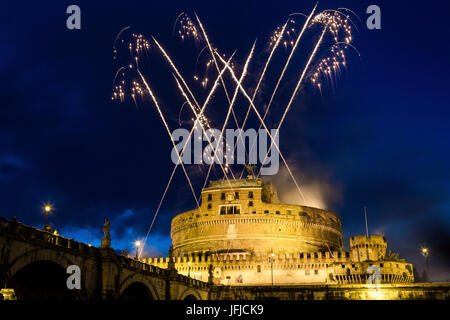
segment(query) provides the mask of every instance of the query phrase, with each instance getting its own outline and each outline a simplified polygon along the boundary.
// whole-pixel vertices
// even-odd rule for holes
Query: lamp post
[[[49,203],[44,203],[43,207],[42,208],[43,213],[45,217],[45,222],[44,229],[47,230],[48,224],[48,216],[52,213],[53,209],[53,206]]]
[[[141,242],[140,241],[136,241],[135,244],[136,250],[136,254],[135,258],[138,259],[139,253],[139,247],[141,246]]]
[[[269,257],[269,262],[271,265],[271,276],[272,288],[274,284],[273,277],[273,265],[274,257],[274,253],[272,252]]]
[[[430,283],[431,281],[431,277],[429,267],[429,263],[428,258],[430,254],[430,250],[428,248],[424,247],[421,249],[421,253],[424,258],[425,258],[427,271],[428,276]]]

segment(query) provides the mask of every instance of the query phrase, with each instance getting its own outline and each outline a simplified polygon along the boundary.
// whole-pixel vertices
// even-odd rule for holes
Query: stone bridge
[[[15,220],[0,219],[0,287],[1,291],[0,298],[15,295],[17,299],[112,300],[225,300],[253,300],[276,299],[288,300],[385,299],[393,300],[402,299],[450,299],[450,283],[403,284],[382,284],[375,288],[362,284],[335,285],[245,286],[233,286],[215,285],[197,280],[178,274],[174,268],[164,269],[115,253],[111,248],[98,248],[49,232],[25,225]],[[78,265],[81,272],[81,289],[68,289],[66,283],[69,276],[66,271],[69,265]]]
[[[175,300],[190,299],[204,300],[209,298],[210,284],[180,275],[175,272],[160,268],[117,254],[110,248],[98,248],[42,230],[25,225],[15,220],[0,219],[0,289],[7,288],[13,288],[18,299],[84,299],[91,300],[100,299],[104,300],[113,299],[151,299],[158,300],[171,299]],[[78,265],[81,272],[81,289],[68,289],[66,283],[70,274],[65,273],[69,265]]]

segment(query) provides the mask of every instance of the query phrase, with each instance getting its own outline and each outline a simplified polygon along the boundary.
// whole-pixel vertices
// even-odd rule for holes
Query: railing
[[[37,241],[52,244],[59,247],[75,250],[82,253],[89,254],[93,253],[98,249],[86,244],[62,236],[57,234],[51,233],[47,231],[38,229],[33,227],[27,226],[15,220],[8,220],[4,218],[0,218],[0,236],[10,237],[15,239],[25,241]]]

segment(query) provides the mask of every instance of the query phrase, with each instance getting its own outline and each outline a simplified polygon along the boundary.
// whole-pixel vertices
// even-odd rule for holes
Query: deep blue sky
[[[269,34],[293,12],[310,12],[315,1],[229,1],[225,2],[147,1],[133,2],[42,1],[29,4],[14,1],[1,11],[0,74],[0,200],[1,216],[17,218],[27,224],[41,227],[44,220],[39,210],[43,201],[52,201],[56,209],[51,221],[63,235],[98,244],[104,217],[112,219],[113,247],[132,250],[132,242],[146,233],[173,166],[170,160],[170,141],[150,102],[141,104],[139,108],[128,102],[121,104],[110,101],[112,80],[118,65],[113,59],[112,48],[114,37],[124,26],[131,26],[133,31],[158,38],[185,69],[187,77],[191,77],[196,48],[182,44],[172,36],[172,25],[179,12],[198,13],[216,46],[228,55],[238,48],[236,62],[242,64],[253,41],[258,38],[257,57],[264,57],[264,46]],[[450,208],[449,79],[448,6],[429,2],[369,1],[320,1],[319,10],[346,7],[356,12],[364,21],[358,25],[354,43],[361,53],[361,58],[348,52],[348,71],[343,73],[335,87],[327,86],[321,93],[306,84],[281,131],[281,147],[300,180],[321,186],[327,207],[342,218],[346,247],[349,236],[364,233],[363,205],[368,207],[370,232],[385,234],[390,248],[422,270],[424,265],[418,249],[423,245],[429,246],[432,252],[431,263],[434,279],[450,279]],[[178,172],[149,239],[148,249],[152,254],[165,255],[170,244],[170,218],[194,205],[182,172]],[[177,126],[176,116],[183,99],[174,97],[174,82],[157,68],[151,79],[160,92],[173,128]],[[82,14],[82,29],[74,32],[66,29],[66,7],[71,4],[80,5]],[[381,30],[367,30],[365,9],[371,4],[379,5],[382,13]],[[192,174],[196,188],[200,188],[202,173],[192,167]],[[268,122],[276,125],[276,107]],[[292,82],[298,76],[292,72]]]

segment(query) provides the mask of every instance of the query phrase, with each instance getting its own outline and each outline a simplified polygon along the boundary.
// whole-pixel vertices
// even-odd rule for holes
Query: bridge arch
[[[194,289],[190,288],[188,288],[182,292],[178,299],[179,300],[202,300],[202,298],[198,291]]]
[[[127,294],[127,290],[133,289],[136,293],[138,291],[143,292],[145,288],[148,290],[149,298],[153,300],[160,300],[160,298],[153,282],[142,275],[137,273],[133,273],[133,274],[129,276],[123,280],[119,287],[119,291],[118,298],[124,297],[124,294]]]
[[[47,249],[32,249],[18,256],[14,259],[9,261],[6,273],[5,283],[0,285],[14,288],[19,299],[37,299],[41,300],[50,299],[59,299],[63,298],[80,299],[85,296],[85,276],[82,271],[81,278],[82,290],[71,290],[67,289],[66,281],[69,276],[66,272],[67,267],[76,263],[68,257],[67,253],[59,252]],[[21,283],[27,278],[27,287]],[[39,292],[49,292],[48,296]],[[44,286],[48,289],[43,290]]]
[[[59,265],[65,269],[70,265],[77,264],[73,262],[73,260],[69,259],[67,254],[57,252],[53,250],[47,249],[33,249],[26,252],[9,262],[9,268],[7,272],[7,276],[11,277],[15,274],[21,269],[27,265],[39,261],[49,261],[55,263]]]

